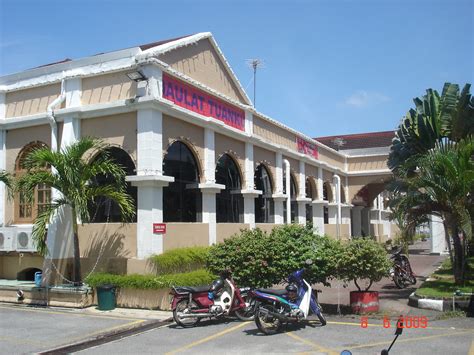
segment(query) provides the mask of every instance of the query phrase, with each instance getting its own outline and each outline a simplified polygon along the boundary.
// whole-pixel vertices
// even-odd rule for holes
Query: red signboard
[[[164,223],[153,223],[153,234],[165,234],[166,232],[166,224]]]
[[[245,128],[245,114],[244,110],[240,109],[204,92],[189,85],[164,73],[163,76],[163,97],[179,106],[207,117],[212,117],[221,121],[228,125],[243,131]]]
[[[297,143],[297,147],[298,151],[304,154],[309,155],[315,158],[316,159],[318,159],[318,147],[314,144],[306,141],[298,137],[296,139]]]

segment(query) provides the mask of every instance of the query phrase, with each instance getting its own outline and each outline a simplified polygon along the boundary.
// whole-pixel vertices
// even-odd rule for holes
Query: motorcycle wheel
[[[196,317],[183,317],[179,314],[189,314],[192,308],[197,307],[196,303],[192,301],[190,303],[189,299],[183,299],[177,303],[175,310],[173,312],[173,318],[175,322],[179,325],[183,327],[192,327],[199,323],[202,318]]]
[[[245,321],[249,321],[254,320],[255,316],[255,299],[247,295],[242,296],[245,302],[246,306],[247,307],[243,309],[239,309],[235,311],[235,314],[240,320]]]
[[[393,280],[396,286],[400,289],[404,289],[406,286],[403,276],[399,272],[395,272],[394,277],[393,275]]]
[[[280,320],[262,311],[261,308],[273,313],[274,309],[272,305],[260,304],[257,309],[255,316],[255,322],[259,330],[266,335],[271,335],[275,334],[280,331],[282,324]]]
[[[413,274],[409,276],[409,280],[412,285],[415,285],[417,281],[415,276]]]

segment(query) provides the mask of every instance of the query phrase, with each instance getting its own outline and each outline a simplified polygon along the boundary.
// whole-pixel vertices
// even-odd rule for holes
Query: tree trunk
[[[463,272],[464,260],[464,252],[462,244],[458,232],[458,228],[455,226],[453,226],[452,231],[452,236],[454,247],[454,263],[452,264],[453,268],[453,272],[455,280],[456,285],[464,285],[464,276]]]
[[[448,249],[450,260],[452,266],[454,264],[453,251],[452,252],[451,242],[449,236],[449,230],[448,223],[446,223],[446,218],[443,218],[443,222],[445,234],[445,238]]]
[[[74,251],[73,277],[74,286],[81,286],[82,284],[81,268],[80,255],[78,232],[77,218],[75,210],[73,209],[72,213],[73,223],[73,233],[74,241],[73,239]]]

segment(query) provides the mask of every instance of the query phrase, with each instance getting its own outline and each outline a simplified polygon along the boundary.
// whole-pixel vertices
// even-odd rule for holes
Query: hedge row
[[[117,275],[105,273],[96,273],[89,276],[85,281],[90,286],[95,287],[106,284],[112,284],[119,288],[144,289],[157,289],[168,288],[172,286],[197,286],[210,284],[215,279],[215,275],[204,269],[200,269],[188,273],[168,274],[158,276],[152,275],[142,275],[138,274],[124,275]]]
[[[234,236],[217,245],[211,247],[208,258],[207,266],[210,271],[217,274],[220,270],[231,269],[235,280],[240,286],[270,287],[283,281],[293,272],[303,267],[308,269],[305,278],[308,282],[328,284],[328,280],[333,276],[342,247],[340,243],[330,237],[314,235],[312,228],[298,225],[285,225],[281,227],[274,228],[270,234],[266,233],[259,229],[242,231],[239,235]],[[313,263],[308,267],[305,262],[309,258]]]
[[[170,250],[160,255],[154,255],[149,259],[154,265],[158,274],[163,274],[182,273],[204,268],[206,263],[206,258],[209,251],[209,247],[189,247],[187,248],[182,248]]]

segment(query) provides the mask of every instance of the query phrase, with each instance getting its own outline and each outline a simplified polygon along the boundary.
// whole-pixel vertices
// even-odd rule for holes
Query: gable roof
[[[395,136],[395,131],[383,131],[381,132],[376,132],[344,135],[340,135],[321,137],[313,138],[316,140],[327,146],[339,151],[355,149],[376,148],[384,147],[388,147],[392,145],[392,140]],[[342,142],[342,146],[337,144],[337,141]]]
[[[92,75],[109,71],[124,69],[128,69],[141,60],[149,58],[156,58],[161,54],[187,46],[195,44],[204,39],[209,40],[230,79],[243,99],[246,105],[252,106],[252,102],[246,93],[243,87],[210,32],[204,32],[195,34],[178,37],[145,44],[120,50],[96,54],[91,56],[72,60],[69,58],[51,63],[45,64],[34,68],[0,77],[0,90],[4,91],[20,89],[33,86],[43,85],[47,83],[60,81],[66,75],[72,76],[83,75]]]

